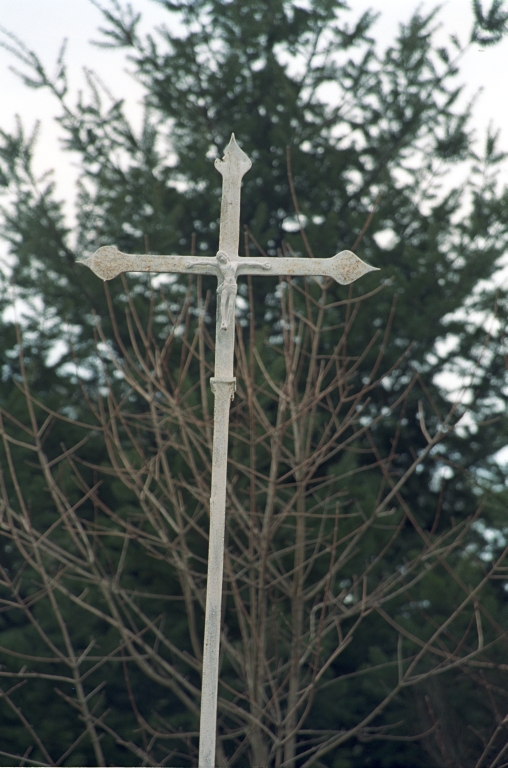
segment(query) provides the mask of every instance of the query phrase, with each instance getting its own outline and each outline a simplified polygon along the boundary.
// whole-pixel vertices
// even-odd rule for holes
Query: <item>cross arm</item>
[[[99,277],[103,280],[110,280],[124,272],[152,272],[217,274],[218,270],[215,258],[206,259],[198,257],[175,255],[152,255],[126,254],[118,250],[117,246],[103,246],[89,257],[78,262],[87,266]]]
[[[220,271],[215,257],[208,258],[177,255],[154,255],[126,254],[120,251],[114,246],[103,246],[89,257],[78,262],[88,266],[99,278],[109,281],[123,272],[156,272],[206,274],[220,275]],[[347,285],[368,272],[378,270],[364,262],[352,252],[345,250],[328,259],[288,258],[238,258],[234,263],[238,274],[264,274],[298,276],[330,276],[342,285]]]
[[[345,250],[330,258],[323,259],[296,258],[290,257],[262,259],[249,259],[247,263],[242,264],[243,259],[239,258],[238,274],[267,274],[277,275],[298,276],[330,276],[343,286],[349,284],[370,271],[378,271],[378,269],[365,263],[351,251]]]

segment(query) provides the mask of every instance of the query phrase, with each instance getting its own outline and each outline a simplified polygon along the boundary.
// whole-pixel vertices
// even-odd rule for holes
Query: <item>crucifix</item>
[[[218,279],[216,316],[216,339],[214,376],[210,381],[214,398],[214,420],[210,512],[209,544],[203,657],[198,768],[214,768],[215,762],[220,627],[223,570],[229,416],[230,406],[236,387],[233,367],[235,330],[235,302],[237,290],[237,277],[241,275],[330,276],[343,286],[349,284],[366,273],[375,270],[347,249],[327,259],[286,257],[254,258],[239,257],[239,242],[241,179],[253,164],[237,144],[233,133],[222,159],[215,159],[215,166],[223,178],[219,241],[219,249],[215,257],[205,257],[170,255],[130,255],[122,253],[114,246],[104,246],[79,263],[85,264],[104,280],[109,280],[124,272],[166,272],[216,275]]]

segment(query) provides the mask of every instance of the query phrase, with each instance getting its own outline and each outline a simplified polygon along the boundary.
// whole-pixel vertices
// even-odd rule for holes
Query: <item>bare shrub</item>
[[[422,742],[446,765],[455,765],[432,700],[433,682],[462,670],[469,674],[497,674],[501,666],[493,652],[505,635],[482,602],[490,580],[500,574],[504,555],[487,566],[467,548],[479,508],[454,520],[440,518],[441,493],[433,526],[424,525],[404,489],[421,466],[434,461],[432,450],[452,433],[463,412],[455,405],[431,435],[424,420],[428,402],[422,392],[419,417],[423,441],[412,457],[398,453],[410,398],[414,399],[419,377],[415,376],[383,412],[372,408],[370,398],[387,375],[400,376],[401,361],[390,371],[383,370],[383,354],[390,335],[374,336],[365,350],[351,350],[349,341],[357,313],[368,308],[368,297],[332,301],[327,281],[281,282],[277,294],[282,306],[278,338],[266,338],[254,327],[254,295],[249,282],[250,315],[239,319],[236,361],[237,388],[231,418],[217,763],[223,766],[320,766],[326,755],[347,744],[396,739]],[[173,315],[163,296],[152,294],[153,312],[166,308],[171,332],[162,343],[140,320],[133,295],[126,286],[129,344],[114,322],[115,338],[107,339],[97,324],[97,340],[105,360],[103,395],[94,399],[83,385],[91,416],[89,423],[77,423],[63,412],[51,411],[31,395],[20,343],[26,418],[3,412],[1,535],[15,551],[17,567],[1,571],[1,613],[10,626],[24,625],[28,646],[20,648],[2,633],[2,697],[16,743],[24,743],[26,765],[84,764],[91,745],[96,764],[187,765],[196,764],[210,485],[213,405],[208,380],[212,374],[213,342],[207,323],[208,301],[199,278],[191,281],[179,314]],[[499,766],[506,749],[498,740],[507,712],[501,711],[496,725],[461,765]],[[44,706],[31,710],[40,719],[31,723],[24,714],[31,696],[38,702],[49,694],[61,702],[65,733],[56,738],[47,725]],[[56,422],[82,431],[81,440],[48,453],[44,441]],[[409,723],[385,716],[397,702],[409,701],[409,688],[425,706]],[[376,433],[389,417],[393,428],[390,451],[384,452]],[[327,700],[341,700],[342,722],[328,722]],[[39,481],[25,488],[19,471],[28,461]],[[34,493],[45,494],[45,515],[33,515]],[[363,691],[370,708],[357,706],[358,691]],[[9,750],[7,737],[0,755],[21,760]]]

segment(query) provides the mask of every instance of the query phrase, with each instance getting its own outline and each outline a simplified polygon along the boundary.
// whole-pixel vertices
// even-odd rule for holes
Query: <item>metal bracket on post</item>
[[[211,388],[214,395],[218,394],[217,393],[216,385],[222,385],[224,384],[231,388],[231,401],[233,401],[236,390],[236,377],[225,378],[219,377],[211,377],[210,382]]]

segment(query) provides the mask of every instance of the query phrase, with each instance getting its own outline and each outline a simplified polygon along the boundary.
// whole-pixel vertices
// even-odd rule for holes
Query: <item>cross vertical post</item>
[[[126,271],[187,273],[216,275],[218,279],[216,316],[216,342],[214,376],[210,381],[214,399],[214,419],[208,559],[199,746],[198,768],[215,768],[219,658],[224,548],[229,420],[230,406],[236,387],[233,367],[235,323],[235,301],[237,290],[237,276],[243,274],[301,276],[326,276],[334,278],[340,285],[347,285],[368,272],[376,270],[347,249],[330,258],[245,258],[238,255],[239,235],[241,179],[251,166],[251,161],[237,144],[233,133],[222,160],[216,159],[215,166],[223,178],[219,243],[219,249],[215,257],[200,257],[173,255],[133,255],[122,253],[114,246],[104,246],[89,257],[79,261],[104,280],[109,280]]]
[[[231,287],[226,282],[226,275],[217,295],[216,322],[216,349],[214,377],[210,382],[214,396],[214,414],[209,541],[203,658],[198,766],[202,768],[213,768],[215,764],[220,634],[224,551],[227,463],[230,406],[236,387],[236,379],[233,374],[235,320],[234,315],[234,300],[236,293],[236,273],[233,271]],[[251,166],[251,162],[234,141],[233,136],[222,160],[215,160],[215,166],[223,178],[219,243],[219,254],[224,254],[229,262],[238,259],[240,216],[241,179]],[[230,291],[231,295],[226,297],[225,291]],[[225,298],[230,298],[228,307]]]

